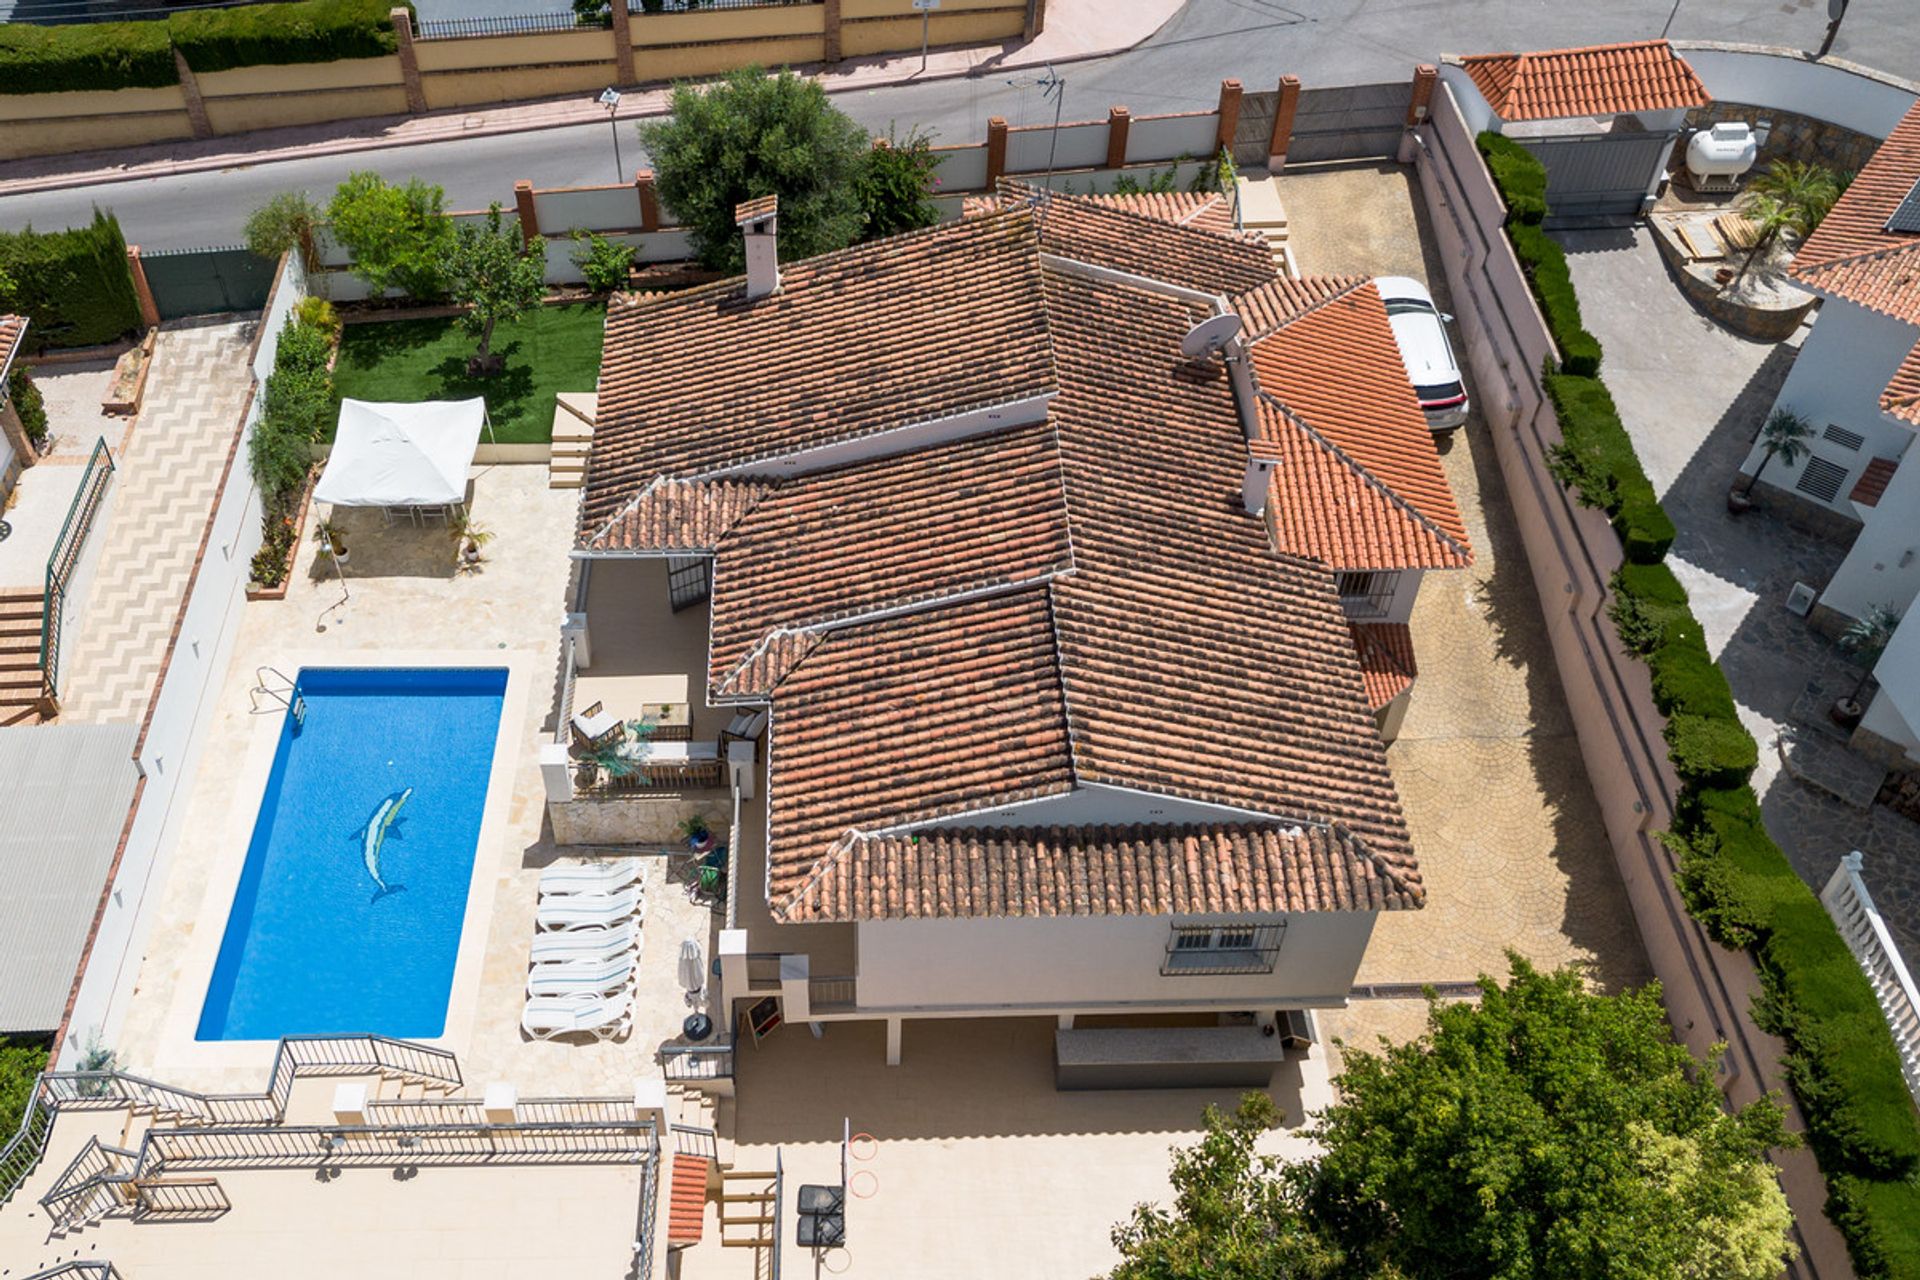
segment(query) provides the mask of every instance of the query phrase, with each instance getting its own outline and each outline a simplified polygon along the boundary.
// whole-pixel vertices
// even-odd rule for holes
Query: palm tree
[[[1799,213],[1801,225],[1796,228],[1801,234],[1811,234],[1838,198],[1842,187],[1832,171],[1808,162],[1784,160],[1775,163],[1763,174],[1756,176],[1751,185],[1753,190]]]
[[[1743,497],[1750,494],[1768,463],[1777,455],[1789,466],[1809,450],[1805,442],[1812,434],[1812,427],[1805,417],[1790,409],[1776,407],[1761,428],[1758,438],[1764,449],[1761,462],[1741,493]]]
[[[1864,615],[1856,619],[1839,638],[1840,647],[1864,664],[1865,668],[1852,692],[1842,703],[1849,704],[1848,715],[1857,714],[1861,697],[1880,657],[1891,640],[1901,620],[1890,605],[1869,606]]]

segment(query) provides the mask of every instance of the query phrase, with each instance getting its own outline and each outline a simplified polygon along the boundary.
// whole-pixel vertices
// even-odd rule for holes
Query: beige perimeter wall
[[[405,113],[409,110],[406,70],[398,55],[327,63],[246,68],[198,76],[205,125],[197,128],[182,86],[103,92],[0,95],[0,160]],[[619,80],[614,35],[609,29],[414,40],[419,96],[428,110],[458,109],[503,102],[595,92]],[[815,2],[670,14],[644,14],[636,2],[629,22],[636,83],[712,76],[745,65],[785,66],[828,60],[826,6]],[[922,23],[908,0],[843,0],[839,53],[851,57],[919,49]],[[1026,19],[1026,0],[947,0],[930,21],[930,40],[936,45],[989,43],[1022,36]]]

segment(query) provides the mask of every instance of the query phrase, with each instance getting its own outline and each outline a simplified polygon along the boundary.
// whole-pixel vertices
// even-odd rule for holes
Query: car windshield
[[[1423,403],[1456,400],[1464,396],[1464,388],[1459,381],[1420,385],[1415,388],[1418,399]]]
[[[1384,300],[1388,315],[1409,314],[1434,314],[1435,308],[1430,304],[1416,299],[1397,298]]]

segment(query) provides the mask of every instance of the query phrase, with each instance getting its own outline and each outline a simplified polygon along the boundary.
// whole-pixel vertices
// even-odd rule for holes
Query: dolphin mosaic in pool
[[[381,876],[380,857],[388,832],[398,817],[402,807],[414,791],[410,786],[384,797],[361,833],[363,858],[367,870],[377,887],[375,899],[386,894],[404,890],[405,884],[389,886]]]

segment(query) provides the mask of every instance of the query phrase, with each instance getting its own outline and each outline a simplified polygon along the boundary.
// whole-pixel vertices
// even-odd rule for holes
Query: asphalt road
[[[1206,109],[1214,103],[1221,78],[1238,77],[1251,89],[1269,88],[1286,71],[1319,85],[1400,79],[1440,53],[1565,47],[1658,36],[1673,10],[1673,0],[1292,0],[1194,0],[1148,43],[1120,55],[1066,65],[1064,119],[1099,119],[1117,102],[1140,114]],[[594,125],[431,144],[0,198],[0,228],[69,226],[87,220],[95,203],[118,213],[128,239],[152,250],[234,243],[248,211],[279,190],[303,188],[322,198],[352,170],[374,168],[395,179],[416,175],[445,187],[449,207],[481,207],[495,199],[510,203],[513,180],[525,178],[541,187],[610,182],[616,174],[610,128]],[[917,125],[954,144],[982,138],[988,117],[1001,114],[1014,124],[1051,122],[1054,112],[1030,71],[1003,77],[938,81],[836,95],[838,105],[876,132]],[[1825,28],[1825,0],[1680,0],[1671,35],[1815,48]],[[1913,0],[1854,0],[1834,53],[1908,77],[1920,78],[1920,5]],[[630,125],[622,125],[622,169],[627,173],[646,162]]]

